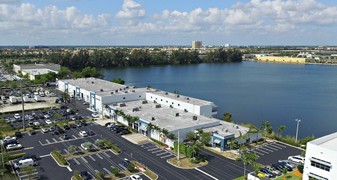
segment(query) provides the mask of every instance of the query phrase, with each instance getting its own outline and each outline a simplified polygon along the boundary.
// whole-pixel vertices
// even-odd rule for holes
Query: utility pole
[[[22,109],[22,117],[23,127],[24,131],[26,131],[25,120],[24,105],[23,94],[22,84],[22,80],[20,80],[20,85],[21,95]]]
[[[179,129],[178,131],[178,146],[177,153],[178,151],[177,159],[179,162],[180,158],[180,142],[179,137],[180,139],[179,133]]]
[[[297,123],[296,134],[295,141],[297,144],[298,140],[298,136],[299,124],[301,121],[300,119],[299,119],[295,119],[295,120]]]

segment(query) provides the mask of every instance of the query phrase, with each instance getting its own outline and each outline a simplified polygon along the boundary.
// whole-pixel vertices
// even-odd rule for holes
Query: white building
[[[202,48],[202,42],[200,41],[192,41],[192,49],[198,49]]]
[[[138,132],[162,142],[172,147],[175,140],[169,139],[161,130],[165,129],[172,135],[178,136],[178,130],[180,135],[180,141],[184,140],[187,132],[209,128],[208,132],[212,132],[214,137],[211,143],[222,150],[226,149],[227,140],[247,133],[249,129],[235,124],[223,122],[212,117],[217,114],[217,106],[212,102],[158,90],[151,88],[136,88],[129,86],[118,84],[100,79],[92,78],[81,78],[79,79],[74,79],[58,80],[57,84],[60,91],[68,93],[72,97],[89,103],[89,109],[94,112],[98,112],[101,116],[106,115],[127,126],[134,128]],[[127,117],[138,117],[137,122],[129,122]],[[225,129],[225,128],[229,130],[225,134],[211,130]],[[161,129],[160,130],[150,129],[153,125]],[[260,136],[254,136],[249,142],[255,140],[254,138]],[[118,114],[119,112],[123,112],[125,116]],[[222,140],[219,143],[217,138]],[[220,144],[217,146],[214,144]]]
[[[332,180],[337,179],[337,132],[329,135],[316,139],[307,143],[307,146],[304,165],[303,180]]]
[[[28,74],[28,78],[31,80],[35,80],[36,76],[50,73],[54,73],[58,74],[61,68],[61,66],[57,64],[47,63],[49,64],[17,64],[19,65],[13,64],[13,68],[14,72],[19,73],[21,72],[23,76],[24,75]]]

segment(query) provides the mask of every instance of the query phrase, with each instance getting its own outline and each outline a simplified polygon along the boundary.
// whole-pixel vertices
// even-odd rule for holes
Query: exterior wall
[[[284,57],[268,56],[259,56],[256,58],[260,61],[276,62],[293,63],[306,63],[305,60],[305,58],[298,58]]]
[[[336,151],[333,151],[319,146],[311,143],[310,142],[306,144],[308,145],[307,146],[305,158],[304,169],[303,176],[303,180],[309,180],[309,174],[311,173],[317,175],[318,175],[324,179],[325,178],[331,180],[336,178],[337,172],[337,155]],[[311,166],[311,160],[313,160],[316,162],[322,162],[316,160],[318,159],[326,162],[331,164],[330,172],[321,169],[313,166]],[[317,158],[316,159],[312,159],[315,158]]]
[[[17,72],[21,71],[21,67],[19,65],[15,65],[14,63],[13,67],[13,71],[16,73],[19,73]]]

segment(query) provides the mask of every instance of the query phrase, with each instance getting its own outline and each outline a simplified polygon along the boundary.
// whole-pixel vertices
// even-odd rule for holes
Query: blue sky
[[[237,45],[336,45],[337,39],[337,1],[325,0],[243,0],[236,1],[230,0],[101,0],[97,1],[89,0],[0,0],[0,45],[190,45],[192,40],[202,40],[203,44],[218,45],[228,44]]]

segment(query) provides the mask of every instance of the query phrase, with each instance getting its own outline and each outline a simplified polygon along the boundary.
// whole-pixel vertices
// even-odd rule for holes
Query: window
[[[311,166],[324,170],[329,172],[331,167],[332,166],[325,165],[319,162],[318,162],[311,160]]]

